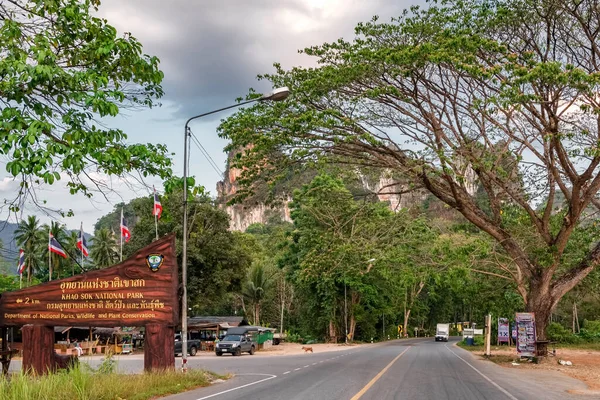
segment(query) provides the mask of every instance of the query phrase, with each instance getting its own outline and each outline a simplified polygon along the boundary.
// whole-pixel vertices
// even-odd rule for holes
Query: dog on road
[[[302,346],[302,351],[303,349],[305,353],[309,352],[309,350],[312,354],[313,353],[313,349],[312,347]]]

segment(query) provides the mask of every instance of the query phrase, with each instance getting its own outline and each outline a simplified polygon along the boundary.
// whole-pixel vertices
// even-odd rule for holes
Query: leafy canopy
[[[80,192],[91,197],[93,190],[106,190],[97,174],[123,175],[136,170],[143,176],[154,175],[167,179],[171,174],[171,162],[165,145],[143,144],[126,144],[127,135],[120,130],[105,127],[99,119],[117,116],[122,110],[153,106],[163,94],[161,84],[164,75],[159,69],[159,58],[143,54],[141,44],[129,33],[119,37],[115,28],[93,14],[100,4],[100,0],[7,0],[0,5],[0,154],[7,159],[6,168],[8,173],[22,182],[19,199],[24,200],[34,189],[38,183],[52,184],[62,178],[68,177],[68,186],[72,194]],[[19,209],[19,202],[14,202],[13,210]]]

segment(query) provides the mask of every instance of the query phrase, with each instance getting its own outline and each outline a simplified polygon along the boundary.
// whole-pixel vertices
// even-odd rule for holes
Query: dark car
[[[200,347],[200,340],[187,339],[187,353],[191,356],[196,356],[197,352]],[[175,355],[182,354],[182,346],[183,342],[180,334],[176,334],[175,337],[174,349]]]
[[[249,335],[243,334],[227,334],[221,341],[216,344],[215,348],[215,352],[217,356],[221,356],[225,353],[229,353],[235,356],[241,356],[241,352],[247,352],[251,355],[253,355],[257,347],[257,345]]]

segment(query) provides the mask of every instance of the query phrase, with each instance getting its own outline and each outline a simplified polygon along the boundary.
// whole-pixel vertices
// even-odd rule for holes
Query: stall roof
[[[233,316],[200,316],[196,317],[188,318],[188,327],[192,329],[207,329],[212,328],[216,330],[217,326],[221,329],[225,329],[233,327],[248,325],[248,323],[243,317]]]
[[[272,328],[257,326],[244,326],[242,327],[236,327],[232,329],[229,330],[228,333],[237,334],[243,334],[247,332],[258,332],[271,331],[273,332],[277,330],[273,328]]]

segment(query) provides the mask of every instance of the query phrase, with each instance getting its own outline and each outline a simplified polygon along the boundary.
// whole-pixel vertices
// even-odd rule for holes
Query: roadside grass
[[[596,342],[594,343],[588,343],[568,344],[558,343],[555,345],[557,350],[558,349],[564,349],[585,350],[600,351],[600,343]],[[549,347],[550,351],[552,347],[552,345],[551,344]]]
[[[158,373],[147,373],[138,375],[110,373],[104,374],[91,372],[81,368],[77,368],[66,372],[62,372],[41,376],[32,376],[21,373],[14,374],[8,377],[0,377],[0,400],[44,400],[48,399],[57,400],[145,400],[167,395],[174,394],[200,387],[207,386],[214,380],[218,378],[225,378],[203,370],[190,370],[186,373],[171,371],[166,371]]]
[[[554,344],[549,344],[548,349],[550,353],[554,347],[557,350],[563,349],[576,350],[581,350],[600,351],[600,343],[583,343],[573,344],[558,343]],[[484,352],[484,345],[477,340],[476,339],[475,345],[471,346],[467,345],[465,341],[461,341],[457,342],[458,346],[466,350],[473,352]],[[498,345],[492,345],[492,350],[505,349],[509,348],[511,349],[515,349],[515,346],[513,345],[509,347],[505,345],[500,346]]]

